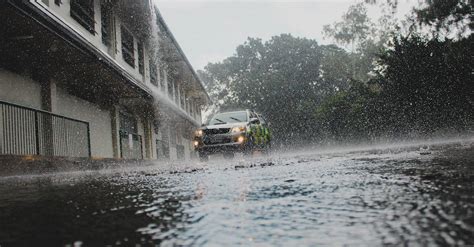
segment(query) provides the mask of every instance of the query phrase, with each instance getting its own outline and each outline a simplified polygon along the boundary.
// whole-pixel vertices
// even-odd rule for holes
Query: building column
[[[40,85],[41,107],[44,111],[51,112],[56,111],[56,84],[52,81],[48,75],[37,70],[33,75],[33,79],[39,82]],[[44,114],[38,114],[38,121],[41,123],[38,135],[41,136],[38,149],[39,154],[46,156],[54,156],[53,123],[53,119],[51,115],[42,113]]]
[[[161,66],[155,65],[153,66],[157,66],[157,79],[158,83],[157,88],[161,91],[163,91],[163,87],[162,86],[164,82],[163,80],[162,82],[162,72],[163,74]]]
[[[53,113],[57,111],[57,88],[56,84],[53,80],[49,79],[42,79],[42,81],[40,81],[41,87],[41,101],[42,109],[45,111],[51,112]]]
[[[143,156],[147,159],[151,159],[153,158],[152,151],[152,142],[153,138],[152,127],[152,123],[148,119],[144,119],[144,125],[143,123],[144,129],[144,133],[145,151],[145,156]]]
[[[197,114],[197,118],[199,119],[197,119],[200,124],[202,124],[202,118],[201,113],[202,115],[202,105],[198,105]]]

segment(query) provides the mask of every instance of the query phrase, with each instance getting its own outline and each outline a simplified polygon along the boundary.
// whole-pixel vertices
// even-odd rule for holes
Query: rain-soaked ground
[[[404,244],[417,245],[474,245],[474,143],[464,142],[429,146],[428,150],[417,145],[354,151],[323,152],[315,150],[290,154],[274,154],[268,157],[258,157],[248,160],[237,158],[233,161],[215,160],[205,164],[192,164],[203,169],[166,169],[153,167],[116,171],[80,172],[51,175],[0,178],[0,246],[39,246],[144,245],[208,245],[213,246],[250,245],[267,246],[362,245]]]

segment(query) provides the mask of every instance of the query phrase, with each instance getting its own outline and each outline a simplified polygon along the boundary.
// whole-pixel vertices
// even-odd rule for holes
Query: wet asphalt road
[[[139,245],[190,246],[282,246],[353,245],[369,246],[406,244],[418,246],[474,245],[474,145],[469,142],[445,145],[431,145],[428,150],[417,146],[358,151],[319,152],[314,150],[249,159],[237,158],[233,161],[213,160],[207,164],[197,163],[184,169],[169,165],[117,171],[81,172],[51,175],[0,178],[0,246],[90,246],[113,245],[134,246]]]

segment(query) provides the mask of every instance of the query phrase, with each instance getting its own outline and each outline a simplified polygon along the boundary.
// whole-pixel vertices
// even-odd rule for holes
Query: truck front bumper
[[[248,141],[249,139],[247,135],[243,132],[244,133],[239,133],[229,134],[214,136],[212,138],[218,138],[230,140],[223,143],[218,143],[220,142],[214,143],[209,141],[205,138],[210,138],[212,137],[202,137],[194,139],[194,145],[195,151],[202,153],[213,153],[236,152],[243,152],[247,149],[248,145]],[[239,142],[239,137],[244,139]]]

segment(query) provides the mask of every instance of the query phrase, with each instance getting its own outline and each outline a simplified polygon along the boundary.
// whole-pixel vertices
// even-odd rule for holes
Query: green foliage
[[[220,63],[210,64],[199,73],[216,105],[214,111],[237,108],[251,108],[262,112],[272,124],[274,136],[278,141],[289,143],[296,141],[307,142],[370,140],[380,137],[405,137],[414,134],[430,134],[439,130],[454,129],[459,131],[474,128],[473,40],[472,35],[461,36],[456,39],[439,38],[439,35],[425,36],[415,32],[405,35],[398,33],[392,13],[385,13],[376,25],[367,16],[364,5],[359,4],[350,8],[341,21],[325,27],[325,33],[341,45],[350,45],[356,48],[348,51],[335,45],[320,45],[314,40],[294,37],[288,34],[276,36],[266,42],[252,38],[238,47],[235,54]],[[427,0],[427,6],[413,11],[418,17],[417,21],[438,29],[452,25],[445,20],[458,20],[456,16],[463,16],[460,30],[470,23],[466,23],[466,2],[461,0],[440,2]],[[384,0],[389,6],[388,10],[396,8],[397,0]]]
[[[367,14],[367,7],[362,3],[350,6],[347,12],[342,15],[342,20],[331,25],[325,25],[323,32],[325,37],[331,39],[336,43],[343,46],[351,52],[345,61],[350,66],[351,76],[352,79],[367,82],[370,78],[370,73],[374,68],[373,64],[377,59],[379,54],[384,47],[385,43],[389,40],[398,27],[393,14],[393,6],[383,8],[383,15],[380,17],[378,25],[371,20]]]
[[[433,32],[436,37],[454,32],[457,36],[462,36],[466,33],[474,30],[474,18],[473,14],[474,12],[472,0],[426,0],[427,6],[423,8],[415,10],[419,23],[423,24],[426,26],[434,27]]]
[[[367,15],[367,10],[363,2],[355,5],[350,6],[348,11],[342,16],[342,20],[331,25],[325,25],[323,31],[326,37],[332,37],[338,44],[345,45],[350,45],[353,51],[360,48],[363,43],[368,39],[374,35],[375,31],[374,24]]]
[[[424,4],[414,9],[414,18],[412,21],[411,32],[421,32],[427,28],[429,28],[434,38],[438,39],[450,36],[454,36],[458,38],[467,37],[474,31],[474,17],[473,0],[421,0],[418,2],[424,2]],[[397,8],[399,0],[365,0],[366,3],[371,4],[386,4],[394,9]]]
[[[320,139],[327,140],[342,141],[350,139],[351,140],[359,140],[368,139],[372,135],[371,120],[371,114],[373,112],[370,106],[372,103],[371,101],[376,97],[377,93],[364,84],[353,80],[349,89],[337,93],[332,96],[327,98],[315,111],[316,117],[321,127],[321,134]]]
[[[392,123],[392,131],[400,133],[413,131],[423,133],[453,127],[466,127],[472,122],[474,109],[473,58],[472,37],[459,41],[445,40],[447,41],[428,40],[415,36],[407,37],[401,37],[394,42],[393,48],[384,54],[381,61],[385,68],[380,74],[379,83],[382,89],[381,96],[385,101],[386,111],[392,112],[385,117]]]
[[[305,139],[312,138],[315,132],[314,127],[314,117],[311,113],[325,97],[347,87],[349,72],[344,63],[348,55],[345,51],[334,46],[319,46],[316,41],[302,38],[297,38],[287,34],[283,34],[263,43],[262,40],[249,38],[247,42],[237,48],[235,55],[226,59],[221,63],[207,65],[205,72],[200,72],[211,93],[218,103],[218,109],[247,108],[255,109],[263,113],[273,124],[274,134],[282,139],[301,138]]]
[[[456,40],[447,39],[446,35],[453,32],[450,28],[464,34],[467,27],[472,28],[472,1],[435,1],[427,0],[425,6],[414,10],[417,23],[433,27],[435,35],[423,38],[413,30],[407,37],[395,33],[393,28],[392,34],[379,32],[381,43],[366,42],[354,37],[351,42],[357,43],[358,50],[352,55],[359,55],[362,59],[356,60],[360,68],[370,68],[370,71],[377,72],[367,62],[372,61],[377,63],[378,76],[370,79],[367,84],[359,83],[328,98],[317,108],[316,117],[326,138],[331,140],[370,139],[382,136],[389,137],[399,137],[432,133],[441,130],[460,130],[473,129],[474,119],[474,85],[473,81],[474,62],[472,58],[474,44],[472,34],[463,39],[461,34]],[[336,31],[344,33],[355,25],[350,22],[367,22],[364,18],[348,18],[345,14],[342,22],[334,24],[332,29],[325,31],[337,41],[346,36],[338,36]],[[351,7],[348,12],[358,12],[361,16],[365,12],[359,4],[358,8]],[[395,9],[398,1],[385,0],[389,6]],[[361,81],[366,81],[355,72],[351,78]],[[393,19],[387,14],[384,21],[379,24],[379,28],[383,28],[381,24]],[[382,48],[385,42],[388,48]],[[360,34],[366,29],[361,28]]]

